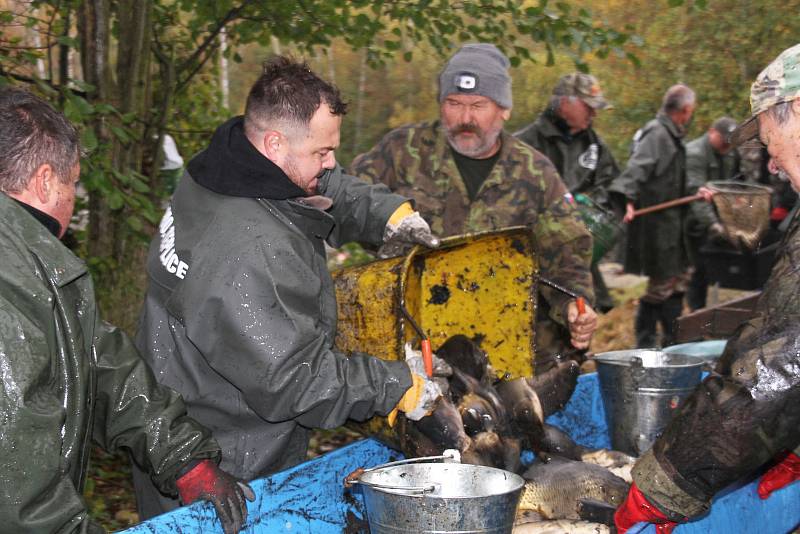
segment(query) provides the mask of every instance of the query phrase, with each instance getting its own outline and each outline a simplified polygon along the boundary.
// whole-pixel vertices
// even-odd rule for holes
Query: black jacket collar
[[[38,221],[51,233],[57,238],[58,238],[61,232],[61,225],[56,219],[45,213],[27,204],[16,199],[13,199],[16,203],[24,209]]]
[[[238,116],[221,125],[215,132],[208,147],[192,159],[187,166],[190,176],[200,185],[216,193],[228,196],[282,200],[305,196],[304,191],[292,182],[281,169],[257,150],[246,137],[243,124],[243,117]]]

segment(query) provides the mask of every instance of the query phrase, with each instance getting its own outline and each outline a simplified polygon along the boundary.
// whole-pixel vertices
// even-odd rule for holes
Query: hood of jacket
[[[217,128],[208,147],[194,157],[187,166],[187,170],[196,183],[216,193],[228,196],[282,200],[306,196],[305,192],[298,186],[292,182],[283,170],[257,150],[245,135],[243,116],[238,116],[229,120]]]

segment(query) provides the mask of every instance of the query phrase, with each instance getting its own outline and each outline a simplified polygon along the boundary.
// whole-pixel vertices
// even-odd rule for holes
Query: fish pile
[[[394,429],[401,449],[407,457],[433,456],[442,454],[445,449],[459,449],[463,463],[501,468],[520,474],[526,481],[519,507],[517,532],[607,532],[615,509],[623,502],[629,488],[631,468],[635,459],[617,451],[588,449],[577,444],[563,431],[544,422],[548,416],[564,407],[575,389],[579,372],[578,364],[573,361],[560,362],[548,371],[533,377],[512,379],[497,379],[486,354],[467,336],[457,335],[448,339],[436,352],[437,360],[434,377],[444,394],[432,413],[416,422],[399,417]],[[523,466],[521,455],[523,450],[533,451],[537,458],[530,466]]]

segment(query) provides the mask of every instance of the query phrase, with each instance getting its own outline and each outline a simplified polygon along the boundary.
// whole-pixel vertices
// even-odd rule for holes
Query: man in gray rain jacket
[[[635,133],[633,150],[625,169],[609,188],[609,193],[624,196],[626,203],[624,222],[629,224],[624,267],[626,272],[649,276],[646,293],[640,300],[635,323],[637,347],[656,347],[656,323],[661,322],[664,335],[659,346],[666,346],[672,343],[675,320],[681,315],[683,296],[689,280],[689,264],[688,247],[685,230],[688,208],[684,206],[635,217],[635,210],[678,198],[687,194],[685,145],[682,140],[695,108],[695,94],[688,86],[678,84],[669,88],[664,96],[661,109],[657,116]]]
[[[80,171],[78,134],[65,118],[36,96],[14,88],[0,89],[0,246],[2,261],[0,272],[0,450],[0,532],[72,533],[103,532],[91,519],[82,498],[92,440],[107,450],[128,450],[149,481],[168,494],[179,495],[186,505],[199,498],[214,502],[226,533],[238,532],[246,513],[244,494],[253,500],[252,491],[216,467],[221,451],[206,429],[187,417],[182,399],[173,391],[159,385],[125,333],[99,319],[92,283],[85,265],[61,243],[74,209],[75,187]]]
[[[233,118],[217,129],[208,148],[190,162],[157,231],[148,259],[149,286],[136,340],[161,382],[183,393],[190,414],[212,430],[224,451],[223,467],[248,481],[289,467],[304,460],[312,427],[335,428],[350,418],[358,420],[390,413],[396,406],[410,418],[420,418],[408,412],[431,404],[436,396],[429,381],[412,374],[404,361],[385,361],[363,354],[344,354],[334,347],[337,313],[333,284],[326,265],[325,242],[335,246],[354,240],[390,247],[394,242],[419,242],[433,247],[438,244],[424,221],[410,207],[405,198],[342,173],[334,158],[344,106],[337,90],[303,65],[279,56],[265,64],[264,73],[250,91],[244,117]],[[162,497],[138,471],[134,475],[140,511],[147,518],[176,504]]]

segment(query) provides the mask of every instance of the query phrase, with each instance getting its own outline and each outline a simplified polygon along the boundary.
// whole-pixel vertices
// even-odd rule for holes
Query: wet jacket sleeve
[[[238,252],[237,261],[202,264],[183,285],[185,310],[191,310],[184,319],[188,337],[214,369],[241,392],[248,407],[268,422],[296,421],[307,427],[335,428],[350,418],[363,420],[376,414],[385,415],[392,410],[412,382],[406,362],[382,360],[361,354],[345,355],[335,350],[323,327],[319,296],[323,288],[317,262],[312,261],[313,243],[293,232],[287,239],[253,241]]]
[[[690,517],[704,512],[713,495],[732,483],[749,474],[784,449],[792,450],[800,443],[800,347],[800,234],[796,219],[792,234],[782,250],[759,302],[757,316],[743,325],[729,342],[715,370],[687,400],[654,447],[637,462],[634,472],[634,480],[643,492],[664,511]]]
[[[535,222],[530,225],[537,250],[537,256],[541,275],[585,297],[589,303],[594,303],[594,296],[590,270],[592,251],[592,243],[591,236],[580,219],[574,201],[559,177],[553,166],[549,162],[542,170],[542,180],[545,185],[544,192],[545,209],[532,218]],[[555,321],[566,325],[565,313],[567,304],[572,298],[548,286],[540,284],[540,291],[550,304],[550,315]]]
[[[35,319],[53,311],[44,307],[32,317],[29,313],[23,313],[4,297],[0,296],[0,414],[2,421],[0,436],[0,528],[3,532],[77,532],[89,525],[88,513],[63,461],[61,433],[66,417],[65,409],[58,398],[41,384],[53,373],[51,350],[47,341],[52,333],[43,332]]]
[[[218,459],[221,453],[219,447],[211,437],[209,431],[187,416],[183,401],[178,393],[157,383],[151,370],[141,358],[127,335],[117,328],[98,320],[95,327],[96,377],[97,390],[93,439],[107,450],[127,449],[138,464],[151,473],[151,477],[160,490],[168,494],[177,495],[174,482],[179,471],[191,461],[206,458]]]
[[[623,195],[627,200],[634,203],[638,203],[643,186],[655,171],[659,160],[659,148],[662,143],[659,142],[659,137],[656,132],[649,132],[644,134],[636,143],[632,154],[624,170],[610,186],[609,191]]]
[[[410,200],[402,196],[392,193],[387,186],[379,183],[373,185],[358,178],[343,173],[339,166],[329,175],[322,189],[323,193],[333,200],[333,205],[329,212],[337,222],[329,241],[334,248],[351,241],[358,241],[378,245],[383,242],[383,233],[388,219],[398,206]]]

